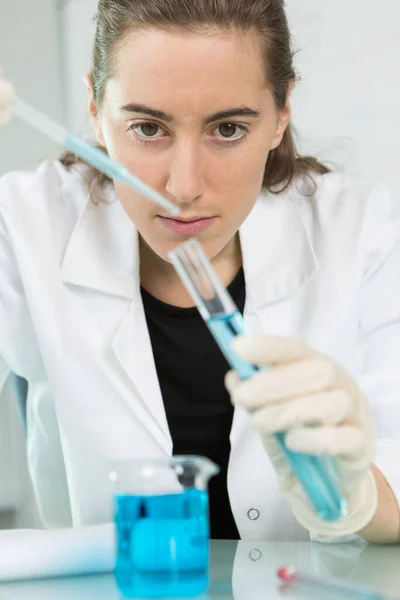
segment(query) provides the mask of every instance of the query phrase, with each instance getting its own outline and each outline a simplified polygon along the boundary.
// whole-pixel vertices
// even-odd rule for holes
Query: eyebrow
[[[230,108],[216,113],[206,118],[204,122],[207,125],[219,120],[224,119],[241,116],[244,117],[256,118],[260,117],[260,112],[246,107],[239,107],[235,108]],[[141,104],[130,103],[120,108],[121,112],[138,113],[148,115],[154,118],[168,122],[173,122],[173,117],[167,113]]]

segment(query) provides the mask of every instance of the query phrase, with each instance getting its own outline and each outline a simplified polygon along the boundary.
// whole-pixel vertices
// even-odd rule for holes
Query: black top
[[[161,302],[142,289],[142,297],[157,371],[169,426],[173,442],[173,455],[188,454],[206,456],[220,466],[220,474],[211,479],[209,487],[211,538],[216,539],[239,539],[239,534],[231,510],[227,488],[227,473],[230,450],[230,442],[229,438],[233,416],[233,408],[224,385],[224,378],[229,366],[196,308],[180,308]],[[245,283],[243,269],[241,269],[228,289],[241,313],[243,313],[245,301]]]

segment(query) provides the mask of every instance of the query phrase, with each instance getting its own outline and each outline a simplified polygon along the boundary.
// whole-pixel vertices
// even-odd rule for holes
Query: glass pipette
[[[112,160],[107,154],[98,148],[76,136],[69,133],[66,129],[54,122],[45,115],[20,99],[16,97],[13,102],[13,109],[16,115],[57,143],[74,153],[87,163],[99,170],[111,179],[116,180],[126,185],[145,197],[146,197],[165,209],[172,215],[176,216],[180,213],[180,209],[175,205],[134,175],[125,167],[116,161]]]

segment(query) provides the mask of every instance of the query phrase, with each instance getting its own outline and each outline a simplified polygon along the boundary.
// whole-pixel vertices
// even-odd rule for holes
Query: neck
[[[153,296],[164,302],[174,306],[185,307],[193,307],[194,303],[191,297],[181,282],[173,266],[169,263],[161,258],[148,246],[144,240],[140,237],[139,243],[140,253],[140,276],[141,286]],[[242,258],[240,245],[239,234],[236,234],[232,239],[216,257],[212,261],[213,266],[225,287],[227,287],[232,281],[242,265]]]

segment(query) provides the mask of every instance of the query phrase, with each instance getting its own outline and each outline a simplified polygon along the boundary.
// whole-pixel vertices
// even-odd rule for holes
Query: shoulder
[[[254,208],[254,221],[265,221],[271,219],[271,213],[280,215],[283,219],[294,212],[298,214],[309,231],[310,235],[317,234],[327,236],[341,232],[343,237],[347,231],[356,237],[361,237],[364,231],[375,229],[384,223],[388,223],[394,220],[397,226],[400,213],[400,205],[395,203],[387,189],[380,182],[358,180],[340,172],[333,172],[323,175],[314,175],[310,177],[295,180],[285,191],[272,193],[263,190]]]
[[[67,211],[71,213],[79,212],[87,201],[89,191],[84,167],[65,168],[59,161],[45,161],[33,172],[11,172],[0,178],[0,208],[5,215],[11,213],[15,215],[23,212],[28,219],[43,212]]]
[[[72,235],[84,216],[86,211],[92,204],[88,177],[89,173],[87,165],[80,165],[69,168],[64,167],[59,161],[46,161],[34,172],[12,172],[0,178],[0,235],[13,249],[14,255],[23,256],[25,262],[38,261],[41,256],[52,257],[61,262]],[[94,219],[96,214],[102,214],[102,207],[101,203],[90,211]],[[104,199],[108,200],[108,190],[104,190]],[[109,205],[104,203],[104,207]]]
[[[286,235],[286,222],[290,220],[297,224],[292,230],[304,229],[318,259],[328,257],[339,262],[357,260],[362,262],[366,269],[372,264],[378,265],[400,242],[400,204],[396,203],[384,185],[374,181],[358,180],[340,172],[334,172],[324,175],[314,175],[312,179],[306,178],[297,180],[287,189],[280,193],[262,192],[251,218],[253,229],[263,229],[270,222],[276,222],[281,231],[282,236]]]
[[[366,237],[370,237],[378,230],[387,228],[400,235],[400,204],[396,203],[385,186],[379,182],[368,180],[360,180],[340,172],[332,172],[325,175],[318,175],[309,180],[296,181],[287,191],[283,192],[281,200],[285,199],[297,209],[310,230],[319,233],[326,238],[332,235],[338,236],[337,241],[349,235],[360,241]]]
[[[89,169],[86,165],[81,164],[68,168],[64,167],[59,161],[45,161],[33,172],[11,172],[0,178],[0,217],[10,237],[17,243],[22,243],[26,240],[40,240],[44,243],[52,241],[61,245],[67,243],[77,224],[85,213],[86,208],[91,205],[94,192],[91,193],[89,182]],[[94,206],[97,210],[91,212],[102,213],[101,200],[105,200],[104,206],[108,205],[108,201],[112,199],[112,188],[107,187],[103,190],[97,190],[96,194],[101,196],[99,206]]]
[[[366,270],[373,263],[377,266],[400,242],[400,204],[396,203],[385,186],[376,181],[360,180],[338,172],[315,177],[315,185],[310,196],[302,193],[301,187],[290,192],[291,201],[295,203],[309,232],[311,240],[319,243],[319,247],[330,246],[339,255],[351,253],[360,257]]]
[[[313,181],[302,180],[297,182],[288,190],[287,194],[291,201],[296,203],[303,211],[311,214],[321,222],[333,225],[337,221],[352,221],[359,218],[358,225],[371,219],[385,219],[398,213],[399,207],[391,197],[386,187],[377,181],[359,180],[340,172],[334,172],[324,175],[318,175],[313,177]]]

